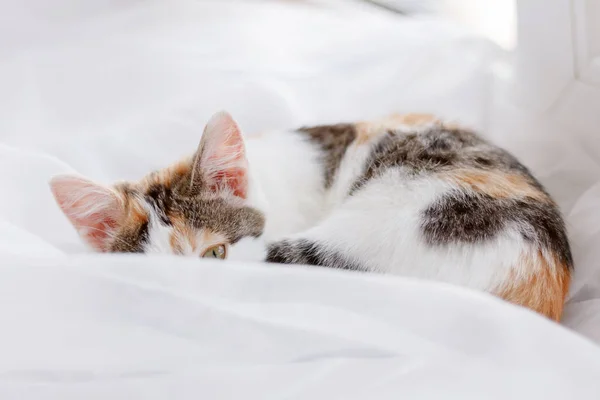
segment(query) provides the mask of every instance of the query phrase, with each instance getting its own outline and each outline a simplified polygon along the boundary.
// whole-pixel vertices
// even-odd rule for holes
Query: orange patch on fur
[[[412,113],[408,114],[399,115],[401,114],[396,114],[390,117],[394,120],[402,124],[410,126],[420,126],[437,122],[440,122],[434,115],[430,114]]]
[[[448,172],[442,174],[443,177],[452,181],[465,188],[496,198],[527,197],[531,198],[544,202],[551,202],[551,199],[544,193],[533,186],[524,176],[516,174],[511,174],[499,171],[484,171],[473,169],[459,169]]]
[[[514,304],[526,307],[556,321],[560,321],[569,287],[571,278],[569,269],[555,258],[549,260],[539,252],[533,255],[525,255],[521,257],[519,269],[525,268],[530,273],[526,276],[517,276],[512,272],[505,285],[493,292],[499,297]]]
[[[209,230],[205,229],[202,233],[201,238],[203,248],[206,249],[216,245],[222,244],[226,244],[227,242],[226,238],[222,234],[215,233]]]
[[[471,128],[467,126],[462,125],[458,123],[449,121],[443,121],[445,122],[440,122],[441,127],[446,130],[455,131],[466,130],[464,129],[470,130]]]
[[[124,215],[123,220],[119,221],[119,225],[123,227],[129,227],[134,228],[144,223],[148,222],[148,215],[145,209],[138,199],[132,196],[127,195],[125,191],[119,190],[119,187],[117,187],[117,193],[121,202],[122,202],[125,211],[123,215]]]
[[[148,216],[142,205],[136,200],[132,200],[134,201],[130,201],[129,219],[132,223],[140,225],[148,221]]]
[[[191,169],[192,163],[191,157],[187,157],[179,161],[168,167],[150,174],[141,180],[139,184],[142,189],[147,188],[155,184],[163,185],[166,187],[170,187],[172,182],[176,180],[175,178],[189,174]]]
[[[364,144],[387,133],[388,131],[398,129],[404,127],[419,127],[438,122],[434,115],[413,113],[414,114],[393,114],[384,118],[372,121],[362,122],[356,123],[357,136],[356,143],[359,144]]]
[[[198,247],[196,231],[182,218],[174,216],[170,217],[173,228],[169,240],[173,251],[178,254],[183,254],[185,248],[189,246],[194,252]]]
[[[183,219],[175,217],[170,217],[173,224],[173,230],[170,236],[169,241],[174,253],[184,254],[187,247],[193,252],[195,252],[201,248],[200,255],[207,249],[215,245],[223,244],[227,244],[227,240],[223,235],[204,229],[197,231],[185,223]]]

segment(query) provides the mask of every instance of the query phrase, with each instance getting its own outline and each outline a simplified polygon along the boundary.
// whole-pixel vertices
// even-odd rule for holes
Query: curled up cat
[[[78,176],[57,176],[50,183],[57,203],[86,243],[99,252],[166,253],[185,256],[311,265],[359,271],[383,273],[441,281],[485,291],[559,321],[574,267],[564,224],[556,203],[523,165],[511,155],[470,131],[421,114],[394,115],[377,121],[311,127],[244,138],[238,125],[229,114],[222,112],[213,116],[206,126],[196,153],[165,169],[150,173],[140,181],[104,186]]]

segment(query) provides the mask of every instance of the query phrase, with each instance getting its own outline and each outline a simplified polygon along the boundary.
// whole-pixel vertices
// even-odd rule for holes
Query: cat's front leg
[[[350,260],[342,254],[334,249],[332,245],[323,242],[302,238],[295,238],[282,240],[268,244],[267,251],[266,261],[272,263],[310,265],[349,270],[365,271],[366,268],[355,262]]]

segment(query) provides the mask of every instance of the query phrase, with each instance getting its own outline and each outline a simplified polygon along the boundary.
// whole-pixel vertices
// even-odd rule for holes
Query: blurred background
[[[0,95],[0,128],[13,142],[35,130],[41,130],[58,137],[106,135],[115,130],[134,130],[146,121],[153,127],[162,119],[191,118],[186,108],[201,121],[217,108],[228,108],[244,122],[248,132],[327,120],[368,118],[394,111],[432,111],[480,127],[489,116],[482,108],[490,104],[490,69],[516,46],[515,9],[513,0],[298,0],[97,0],[24,0],[20,1],[0,0],[0,82],[4,95]],[[37,144],[48,150],[53,144]]]

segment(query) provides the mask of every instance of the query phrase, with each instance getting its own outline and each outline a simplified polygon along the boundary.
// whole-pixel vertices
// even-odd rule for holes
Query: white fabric
[[[557,134],[551,139],[519,136],[529,130],[509,119],[516,113],[492,98],[490,67],[498,54],[492,45],[434,19],[408,20],[376,11],[258,2],[159,1],[1,0],[0,74],[0,336],[0,399],[49,399],[253,399],[282,398],[299,399],[495,398],[596,399],[600,393],[600,348],[571,329],[600,342],[600,250],[595,245],[600,234],[600,164],[584,150]],[[494,126],[489,135],[522,156],[559,200],[570,225],[578,268],[565,321],[568,329],[490,297],[458,288],[397,278],[291,267],[213,263],[176,258],[85,255],[76,235],[51,198],[46,181],[54,174],[73,170],[102,181],[137,178],[194,150],[204,122],[216,109],[228,109],[248,132],[320,122],[361,119],[397,111],[431,111],[480,127]]]

